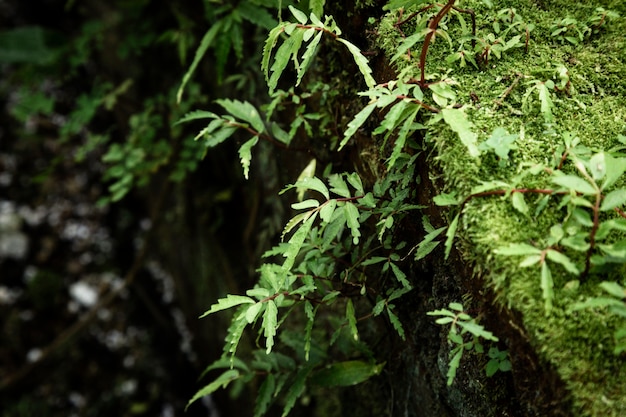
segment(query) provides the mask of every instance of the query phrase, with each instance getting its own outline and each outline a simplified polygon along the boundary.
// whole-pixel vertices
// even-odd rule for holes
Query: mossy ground
[[[582,143],[596,152],[619,145],[618,135],[626,135],[626,3],[619,1],[594,1],[583,4],[561,0],[547,1],[518,0],[514,1],[494,1],[492,8],[479,1],[457,1],[459,7],[475,9],[479,39],[493,31],[498,12],[506,8],[514,9],[521,29],[532,24],[527,48],[522,46],[504,51],[500,59],[493,56],[477,68],[446,62],[446,58],[455,51],[462,34],[458,18],[451,16],[444,28],[452,39],[453,49],[441,38],[428,51],[426,70],[435,79],[447,78],[455,82],[456,100],[473,124],[479,142],[485,141],[497,126],[520,135],[507,160],[500,161],[494,153],[485,152],[478,158],[472,158],[457,136],[442,122],[430,126],[425,138],[436,150],[431,157],[445,185],[443,190],[463,197],[483,181],[499,180],[510,183],[524,164],[552,164],[566,133],[579,137]],[[623,276],[593,274],[583,281],[558,266],[553,267],[555,298],[554,308],[548,316],[544,307],[538,267],[518,268],[519,258],[494,255],[495,248],[521,242],[541,245],[549,235],[550,227],[563,221],[566,211],[555,196],[541,214],[533,215],[538,195],[525,195],[531,214],[524,215],[514,209],[509,197],[495,196],[473,199],[465,207],[458,232],[457,247],[466,259],[476,266],[476,272],[495,290],[497,300],[522,314],[525,328],[531,343],[542,358],[556,370],[572,393],[575,415],[626,416],[626,357],[613,355],[613,333],[619,324],[617,318],[602,310],[583,310],[572,312],[569,308],[575,303],[600,294],[598,283],[604,280],[624,280]],[[555,38],[553,26],[568,16],[580,23],[587,22],[598,6],[617,12],[621,16],[604,23],[598,31],[576,44]],[[553,92],[553,120],[547,124],[536,91],[526,95],[535,83],[550,80],[559,83],[558,70],[566,67],[571,83],[567,91]],[[393,24],[398,21],[398,14],[384,18],[379,25],[379,44],[390,58],[403,38]],[[419,77],[418,63],[421,44],[416,44],[411,59],[398,59],[398,70],[412,66],[414,76]],[[524,187],[550,187],[546,174],[525,178]],[[407,23],[401,27],[406,37],[415,30],[415,24]],[[521,41],[525,44],[526,32],[520,29]]]

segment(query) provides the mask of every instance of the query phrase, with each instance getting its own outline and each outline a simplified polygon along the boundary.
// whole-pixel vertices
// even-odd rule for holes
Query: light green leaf
[[[196,110],[190,112],[186,114],[174,124],[176,125],[194,120],[210,118],[213,119],[220,118],[217,114],[207,111],[200,110]]]
[[[286,187],[280,194],[294,187],[301,189],[319,191],[328,201],[330,197],[329,191],[325,184],[317,177],[306,177],[297,181],[294,185]]]
[[[552,309],[553,305],[554,294],[553,289],[553,283],[552,274],[546,262],[543,262],[541,269],[541,284],[542,294],[544,301],[544,307],[547,314],[549,314]]]
[[[244,176],[246,180],[248,179],[249,169],[252,157],[251,152],[251,148],[257,144],[258,140],[258,136],[255,136],[243,144],[240,148],[238,153],[239,153],[240,158],[244,173]]]
[[[264,335],[266,338],[266,354],[270,353],[274,344],[274,336],[276,335],[277,323],[277,316],[278,312],[277,307],[273,299],[266,302],[266,308],[263,317],[263,321],[262,326],[264,330]]]
[[[292,204],[291,207],[295,210],[302,210],[306,209],[319,207],[320,204],[318,200],[312,199],[308,199],[301,202]]]
[[[302,225],[293,235],[289,241],[289,246],[284,255],[286,259],[282,267],[283,271],[289,271],[293,266],[295,259],[299,252],[316,218],[318,212],[314,212]],[[278,287],[282,287],[282,284]]]
[[[341,175],[337,174],[334,174],[329,177],[328,182],[331,187],[330,191],[342,197],[349,198],[351,197],[351,194],[346,183]]]
[[[274,63],[270,69],[271,75],[268,82],[269,94],[271,95],[274,91],[277,85],[279,79],[287,65],[291,57],[297,57],[297,55],[302,43],[304,34],[304,30],[294,30],[291,34],[276,51]],[[291,26],[286,26],[284,30],[288,30]]]
[[[219,299],[217,303],[212,305],[210,309],[201,315],[199,318],[203,318],[212,313],[223,310],[228,309],[241,304],[249,303],[253,304],[256,301],[249,297],[229,294],[228,293],[227,297]]]
[[[346,202],[344,207],[344,211],[346,219],[346,225],[350,228],[353,239],[354,245],[358,244],[359,238],[361,234],[359,230],[360,226],[359,217],[359,212],[355,205],[350,202]]]
[[[626,289],[617,283],[615,282],[605,281],[598,285],[604,290],[613,296],[622,299],[626,299]]]
[[[348,174],[347,176],[347,180],[353,188],[354,187],[356,191],[356,195],[361,195],[365,194],[362,181],[359,175],[355,172]]]
[[[432,241],[437,237],[447,228],[442,227],[441,228],[435,229],[429,232],[419,244],[416,253],[415,260],[419,260],[424,258],[436,248],[440,242],[438,241]]]
[[[262,61],[261,68],[265,76],[266,81],[269,81],[269,71],[270,67],[269,64],[271,56],[272,51],[276,44],[280,36],[285,30],[285,25],[283,24],[273,28],[269,33],[264,45],[263,52],[263,56]]]
[[[311,11],[314,15],[318,17],[322,17],[323,15],[323,8],[325,4],[325,0],[310,0],[309,5]]]
[[[499,158],[504,159],[508,159],[508,153],[513,149],[517,148],[514,144],[519,135],[517,134],[509,134],[503,127],[497,127],[492,133],[488,140],[484,142],[479,146],[479,150],[486,149],[492,149]]]
[[[263,133],[265,130],[265,125],[256,108],[250,103],[237,100],[225,99],[219,99],[214,101],[221,106],[229,113],[236,118],[248,122],[257,133]]]
[[[348,298],[346,306],[346,318],[348,322],[348,326],[351,334],[355,341],[359,339],[357,325],[357,321],[356,319],[354,306],[352,300]]]
[[[375,86],[376,82],[371,74],[372,70],[368,63],[368,60],[362,54],[358,47],[346,40],[341,38],[337,38],[337,40],[345,45],[348,49],[352,55],[359,69],[365,80],[367,87],[371,88]]]
[[[591,172],[592,176],[595,181],[598,181],[603,178],[606,174],[605,153],[601,152],[592,156],[589,162],[589,168]]]
[[[519,267],[523,268],[525,267],[529,267],[540,263],[542,259],[542,255],[531,255],[524,258],[521,263],[520,261]]]
[[[297,69],[297,80],[295,85],[298,86],[307,70],[311,64],[316,53],[317,47],[321,40],[323,33],[322,31],[319,31],[313,39],[307,46],[305,52],[302,57],[302,61],[300,65]]]
[[[346,131],[344,133],[344,137],[341,142],[338,150],[340,150],[346,145],[348,141],[356,132],[360,128],[376,107],[377,102],[372,102],[365,107],[355,116],[353,120],[348,123]]]
[[[258,314],[264,305],[264,303],[258,302],[248,307],[250,308],[246,310],[245,318],[246,316],[246,321],[250,324],[256,320]]]
[[[622,176],[626,170],[626,158],[614,158],[609,154],[605,154],[604,160],[606,168],[606,176],[602,185],[602,189],[605,190],[615,184],[618,179],[622,177]]]
[[[237,129],[238,128],[234,126],[224,125],[214,133],[209,135],[205,142],[205,146],[209,147],[214,147],[221,143],[227,139],[234,134]]]
[[[363,382],[371,377],[380,373],[385,364],[384,363],[378,364],[363,361],[355,360],[335,363],[317,372],[311,376],[311,383],[325,387],[346,386],[356,385]]]
[[[329,200],[323,204],[320,210],[320,218],[326,223],[330,223],[331,220],[335,209],[337,205],[337,201],[334,199],[330,200]]]
[[[460,364],[460,361],[462,357],[463,351],[462,347],[461,349],[455,349],[456,352],[453,357],[450,361],[449,365],[449,369],[447,373],[448,378],[447,383],[448,386],[452,385],[456,375],[456,372]]]
[[[236,369],[230,369],[221,374],[221,375],[212,382],[198,391],[189,401],[186,406],[185,410],[193,403],[197,400],[214,392],[220,388],[224,388],[232,382],[240,377],[240,372]]]
[[[301,222],[306,221],[312,214],[311,210],[306,212],[300,213],[295,216],[288,221],[281,235],[281,240],[296,226]]]
[[[491,331],[485,330],[483,326],[471,320],[472,321],[458,321],[457,323],[460,327],[469,332],[474,336],[497,342],[499,340],[496,336],[495,337]]]
[[[417,128],[423,128],[423,125],[416,125],[414,121],[418,114],[420,110],[420,106],[414,106],[413,112],[407,116],[395,140],[393,150],[391,155],[388,160],[388,165],[390,168],[393,167],[396,161],[400,156],[404,149],[405,144],[409,134]]]
[[[306,15],[306,14],[290,5],[288,7],[291,12],[298,22],[304,25],[307,23],[308,19]]]
[[[193,62],[183,77],[182,81],[177,93],[177,104],[181,102],[183,92],[185,87],[198,65],[201,60],[204,56],[208,48],[212,45],[213,41],[218,33],[221,29],[221,22],[223,22],[219,20],[214,24],[213,24],[205,34],[202,39],[199,47],[196,51]]]
[[[528,255],[541,255],[541,250],[532,246],[528,244],[522,243],[513,243],[505,247],[500,247],[494,250],[494,253],[501,255],[507,256]]]
[[[460,213],[455,216],[455,217],[449,226],[446,232],[445,251],[445,259],[448,258],[451,251],[454,238],[460,217]]]
[[[518,211],[523,214],[528,214],[528,207],[525,201],[524,196],[522,193],[516,192],[511,194],[511,201],[514,208]]]
[[[480,153],[476,145],[477,139],[477,134],[472,131],[474,126],[467,118],[466,114],[462,110],[453,108],[445,108],[441,110],[444,120],[453,131],[457,133],[461,141],[467,148],[471,157],[478,157]]]
[[[561,176],[555,176],[551,178],[551,182],[574,191],[587,195],[594,195],[598,192],[593,185],[588,182],[584,179],[580,177],[572,175],[563,175]]]
[[[453,194],[441,193],[433,198],[433,202],[438,206],[452,206],[460,204],[461,201]]]
[[[617,207],[621,206],[626,203],[626,189],[616,189],[607,194],[604,198],[601,205],[600,210],[605,211],[611,210]]]

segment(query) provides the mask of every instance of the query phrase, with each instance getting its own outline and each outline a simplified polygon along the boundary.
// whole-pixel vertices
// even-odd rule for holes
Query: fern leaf
[[[376,85],[376,81],[372,76],[372,70],[368,63],[368,60],[362,54],[359,48],[345,39],[338,38],[337,40],[345,45],[348,49],[352,55],[359,69],[365,80],[367,86],[370,88],[374,87]]]
[[[265,125],[256,108],[248,102],[236,100],[224,99],[219,99],[215,101],[234,117],[249,123],[256,132],[261,133],[265,132]]]
[[[266,302],[267,305],[263,317],[262,327],[264,330],[264,335],[266,339],[266,354],[270,353],[274,344],[274,336],[276,335],[277,323],[277,316],[278,312],[277,307],[273,299]]]
[[[261,386],[257,397],[254,412],[254,417],[260,417],[266,413],[273,396],[276,384],[274,375],[270,372]]]
[[[399,319],[393,312],[391,309],[391,306],[388,306],[386,310],[390,321],[392,325],[400,337],[404,340],[405,340],[405,333],[402,325]]]
[[[244,176],[246,180],[248,179],[249,169],[252,157],[251,152],[251,148],[257,144],[258,140],[258,136],[256,136],[246,142],[241,146],[239,150],[239,154],[242,166],[244,172]]]
[[[323,34],[320,30],[319,32],[308,45],[306,50],[302,58],[302,62],[297,70],[297,76],[296,87],[300,84],[303,76],[307,70],[311,63]],[[308,30],[313,30],[312,28]]]
[[[282,267],[284,272],[291,270],[295,261],[295,259],[299,252],[317,216],[317,212],[314,212],[302,225],[294,234],[289,241],[289,245],[284,255],[287,258],[284,262]],[[280,286],[282,288],[282,282]]]
[[[249,297],[229,294],[228,293],[227,297],[219,299],[217,303],[212,305],[210,309],[201,315],[200,318],[203,318],[212,313],[223,310],[231,308],[242,304],[249,303],[256,303],[253,299]]]
[[[263,52],[263,56],[261,66],[261,68],[265,76],[266,81],[269,81],[269,71],[270,67],[269,64],[272,52],[278,40],[279,36],[283,33],[285,29],[285,24],[280,25],[275,27],[269,33],[264,45]]]
[[[185,408],[185,411],[195,401],[216,391],[217,389],[226,387],[233,381],[239,378],[240,374],[238,370],[234,369],[230,369],[221,374],[218,378],[209,384],[198,391],[189,401]]]
[[[182,83],[178,90],[177,95],[177,104],[181,102],[183,92],[186,85],[193,74],[199,63],[204,56],[208,48],[212,45],[213,41],[218,33],[221,29],[222,20],[215,22],[205,34],[198,49],[196,51],[193,62],[183,77]]]
[[[276,53],[274,63],[270,69],[272,73],[268,82],[269,93],[272,94],[276,88],[279,79],[292,56],[295,60],[303,40],[304,32],[303,30],[294,30],[288,38],[278,49]],[[289,28],[288,26],[285,28],[286,32]]]
[[[347,124],[347,129],[344,133],[344,137],[341,142],[338,150],[340,150],[346,145],[348,141],[364,123],[371,114],[378,104],[376,102],[372,102],[365,107],[354,117],[352,121]]]
[[[313,367],[308,366],[299,370],[293,382],[289,387],[285,400],[285,405],[283,410],[282,417],[286,417],[289,413],[295,404],[296,400],[301,396],[304,391],[305,385],[306,380],[310,373]]]

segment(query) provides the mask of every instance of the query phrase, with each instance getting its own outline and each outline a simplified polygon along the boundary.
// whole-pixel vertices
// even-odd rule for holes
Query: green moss
[[[477,10],[478,37],[484,37],[492,31],[499,10],[513,7],[524,23],[533,25],[527,52],[523,46],[504,51],[500,59],[492,58],[478,69],[468,66],[461,68],[445,61],[451,52],[448,43],[439,38],[428,51],[426,72],[440,79],[445,76],[456,82],[457,104],[462,105],[482,143],[496,127],[504,127],[508,132],[521,134],[508,161],[498,161],[494,154],[485,153],[479,158],[472,158],[454,132],[441,122],[431,124],[425,139],[438,151],[431,159],[436,165],[445,185],[444,191],[463,197],[482,181],[500,180],[512,184],[522,168],[531,164],[557,165],[563,136],[569,134],[580,138],[582,143],[595,151],[610,149],[618,144],[618,135],[626,135],[626,19],[622,17],[610,21],[597,32],[576,45],[560,42],[551,35],[552,26],[568,16],[584,24],[599,6],[626,15],[626,3],[621,1],[599,1],[582,4],[562,0],[542,1],[519,0],[515,1],[495,1],[492,9],[477,1],[458,2],[460,6]],[[554,310],[547,316],[542,297],[539,266],[519,268],[519,258],[494,255],[494,249],[513,243],[533,243],[540,247],[549,235],[550,227],[563,222],[567,213],[556,196],[537,217],[523,215],[514,209],[508,197],[492,196],[472,199],[465,207],[459,231],[458,247],[465,259],[476,265],[476,270],[497,293],[497,300],[522,313],[525,327],[531,342],[542,358],[554,367],[566,383],[572,394],[576,415],[611,416],[626,416],[626,358],[613,355],[613,332],[619,326],[618,318],[600,310],[569,311],[573,304],[599,294],[598,283],[603,280],[624,278],[594,275],[577,286],[577,278],[557,265],[551,266],[555,285]],[[551,80],[559,86],[559,70],[566,67],[570,86],[552,94],[554,123],[546,125],[537,92],[528,92],[536,83]],[[379,45],[390,58],[403,39],[394,25],[398,19],[397,14],[389,14],[379,25]],[[419,78],[418,60],[421,47],[420,43],[413,49],[411,59],[397,59],[396,64],[398,71],[411,67],[409,74]],[[451,17],[445,27],[456,49],[462,33],[457,18]],[[524,187],[551,187],[545,174],[524,178]],[[525,198],[533,213],[539,195],[526,194]],[[568,253],[579,265],[583,264],[584,254]],[[402,27],[405,36],[412,34],[411,28]]]

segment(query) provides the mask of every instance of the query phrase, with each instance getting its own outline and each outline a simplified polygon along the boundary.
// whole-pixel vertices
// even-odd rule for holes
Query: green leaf
[[[216,391],[216,390],[220,388],[224,388],[232,382],[240,377],[240,372],[236,369],[232,369],[226,371],[223,373],[211,383],[201,389],[190,399],[185,408],[185,411],[195,401]]]
[[[560,264],[569,272],[577,276],[580,272],[574,263],[565,255],[557,251],[552,249],[548,249],[546,253],[547,258],[552,261]]]
[[[541,255],[541,250],[532,246],[528,244],[522,243],[513,243],[505,247],[501,247],[494,250],[494,253],[501,255],[507,256],[528,255]]]
[[[353,239],[353,242],[356,246],[358,244],[361,234],[359,230],[360,226],[359,217],[359,212],[357,208],[354,204],[350,202],[345,203],[344,210],[346,221],[347,226],[350,228]]]
[[[299,252],[308,234],[317,215],[317,212],[314,212],[302,225],[293,235],[289,241],[289,246],[284,255],[286,259],[283,264],[282,269],[286,272],[290,270],[293,266],[295,259]],[[282,288],[282,282],[280,286]]]
[[[274,374],[269,373],[260,388],[258,394],[256,398],[256,402],[254,412],[254,417],[260,417],[266,413],[271,402],[276,385],[275,380]]]
[[[253,304],[256,301],[249,297],[229,294],[228,293],[227,297],[219,299],[217,303],[212,305],[210,309],[201,315],[199,318],[203,318],[212,313],[223,310],[228,309],[241,304],[249,303]]]
[[[297,69],[297,80],[295,85],[298,86],[307,70],[312,62],[316,52],[318,44],[319,44],[323,34],[320,30],[313,39],[307,46],[305,52],[302,57],[302,61],[300,65]]]
[[[268,35],[264,45],[263,52],[263,56],[262,61],[261,68],[265,76],[266,81],[269,81],[269,71],[270,67],[269,64],[271,56],[272,51],[276,44],[280,36],[285,30],[285,25],[280,25],[273,28]]]
[[[258,302],[248,307],[245,314],[246,320],[249,324],[253,323],[256,319],[258,315],[258,314],[264,305],[264,303]]]
[[[462,357],[463,351],[463,349],[456,349],[455,348],[456,352],[453,357],[450,361],[449,365],[449,369],[447,373],[447,384],[448,386],[452,385],[456,375],[456,372],[460,364],[460,361]]]
[[[621,299],[626,298],[626,289],[615,282],[614,282],[605,281],[598,285],[604,290],[615,297],[619,298]]]
[[[352,55],[359,69],[365,80],[367,87],[371,88],[375,86],[376,82],[372,76],[372,70],[368,63],[368,60],[362,54],[358,47],[346,40],[341,38],[337,38],[337,40],[345,45],[348,49]]]
[[[387,314],[389,318],[390,322],[402,340],[405,340],[405,333],[402,324],[399,319],[393,312],[391,308],[392,306],[388,305],[386,309]]]
[[[376,107],[377,103],[375,102],[370,103],[355,115],[354,119],[348,123],[346,131],[344,133],[344,137],[341,142],[338,150],[340,150],[346,145],[348,141],[356,132],[360,128]]]
[[[528,256],[521,261],[523,262],[520,262],[519,267],[523,268],[532,266],[540,263],[542,259],[542,256],[538,254],[539,255],[532,255]]]
[[[462,110],[454,108],[445,108],[441,110],[444,120],[453,131],[457,133],[461,141],[467,148],[471,157],[478,157],[480,153],[476,145],[477,139],[477,134],[472,131],[473,125],[467,118],[466,114]]]
[[[205,142],[205,146],[209,147],[214,147],[223,142],[235,133],[237,129],[237,127],[224,124],[221,128],[214,133],[209,135]]]
[[[626,203],[626,189],[617,189],[612,191],[604,197],[600,209],[602,211],[606,211],[611,210],[617,207],[621,206]]]
[[[181,102],[183,92],[185,87],[198,65],[201,60],[204,56],[208,48],[212,45],[213,41],[220,30],[222,25],[219,19],[215,24],[213,24],[205,34],[201,42],[199,47],[196,51],[193,62],[183,77],[181,85],[178,90],[177,95],[177,104]]]
[[[176,125],[194,120],[210,118],[213,119],[220,118],[217,114],[207,111],[200,110],[196,110],[188,113],[176,122],[175,125]]]
[[[348,299],[346,306],[346,318],[348,322],[348,326],[351,334],[355,341],[359,339],[357,325],[357,321],[356,319],[354,306],[351,299]]]
[[[288,7],[291,12],[298,22],[304,25],[307,23],[308,19],[306,15],[306,14],[290,5]]]
[[[258,140],[258,136],[255,136],[243,144],[240,148],[238,153],[239,153],[240,158],[244,173],[244,176],[246,180],[248,179],[249,169],[252,157],[251,152],[251,148],[257,144]]]
[[[351,194],[346,183],[341,175],[337,174],[329,176],[328,182],[331,187],[330,191],[342,197],[349,198],[351,197]]]
[[[588,182],[582,178],[577,176],[571,175],[563,175],[561,176],[555,176],[551,178],[551,182],[574,191],[587,195],[594,195],[598,192],[593,185]]]
[[[614,158],[609,154],[605,154],[604,162],[606,167],[606,175],[602,186],[603,191],[615,184],[618,179],[622,177],[622,176],[626,170],[626,158]]]
[[[378,375],[382,370],[385,364],[384,363],[378,364],[356,360],[335,363],[315,373],[311,377],[311,383],[325,387],[346,386],[356,385],[363,382],[375,375]]]
[[[305,336],[304,340],[305,344],[304,348],[305,356],[305,360],[309,361],[310,352],[311,346],[311,336],[314,323],[315,316],[317,309],[317,307],[314,309],[309,301],[306,301],[304,305],[304,309],[307,319],[307,323],[305,327]]]
[[[237,100],[223,99],[214,100],[233,116],[250,124],[257,133],[263,133],[265,130],[265,125],[256,108],[250,103]]]
[[[276,51],[274,63],[270,69],[271,75],[268,82],[269,94],[271,95],[276,88],[279,79],[287,65],[291,56],[296,57],[302,43],[304,34],[304,30],[295,30],[291,34]],[[291,27],[296,27],[294,26],[288,26],[284,29],[288,30]]]
[[[473,321],[458,321],[457,323],[460,327],[469,332],[474,336],[497,342],[499,340],[496,336],[495,337],[491,331],[485,330],[483,326],[477,323]]]
[[[406,278],[406,274],[395,264],[390,262],[390,266],[397,280],[401,283],[403,287],[407,288],[411,288],[411,284],[409,282]]]
[[[517,134],[509,134],[503,127],[497,127],[492,133],[488,140],[483,143],[482,142],[478,149],[492,149],[500,159],[508,159],[508,154],[512,149],[516,149],[514,143],[517,139],[519,135]]]
[[[318,17],[322,17],[323,13],[323,8],[325,4],[325,0],[310,0],[309,5],[310,8],[312,13],[313,14]]]
[[[598,181],[603,178],[606,174],[605,153],[601,152],[600,153],[593,155],[589,162],[589,168],[591,172],[592,176],[595,181]]]
[[[335,209],[337,205],[337,202],[334,198],[333,200],[329,200],[323,204],[320,210],[320,217],[324,223],[330,223],[331,220]]]
[[[423,125],[416,125],[414,121],[418,114],[420,110],[420,106],[414,106],[414,110],[408,115],[403,124],[395,140],[393,150],[391,155],[388,160],[388,165],[390,168],[393,167],[396,161],[402,153],[408,136],[411,132],[415,130],[414,128],[421,128]]]
[[[453,194],[441,193],[433,198],[433,202],[438,206],[452,206],[460,204],[461,201]]]
[[[449,226],[446,232],[445,251],[445,259],[448,258],[451,251],[454,238],[460,217],[460,213],[455,216],[455,217]]]
[[[517,192],[511,194],[511,201],[514,208],[521,213],[527,215],[529,210],[524,198],[524,194]]]
[[[300,201],[302,202],[292,204],[291,207],[296,210],[301,210],[305,209],[316,208],[320,206],[320,204],[318,200],[312,199],[306,199],[308,200]]]
[[[277,307],[273,299],[266,302],[266,308],[263,316],[263,320],[262,327],[264,330],[264,335],[266,338],[266,354],[270,353],[274,344],[274,336],[276,335],[277,323],[277,316],[278,312]]]
[[[356,195],[361,195],[365,194],[362,181],[359,175],[355,172],[348,174],[347,177],[347,181],[353,186],[356,191]]]
[[[320,193],[328,200],[330,199],[329,191],[327,187],[319,178],[315,177],[307,177],[297,181],[295,184],[294,184],[285,188],[280,194],[290,189],[295,187],[300,189],[317,191]]]
[[[305,383],[307,378],[312,370],[312,366],[306,366],[298,371],[295,378],[289,386],[285,399],[285,405],[283,410],[282,417],[286,417],[295,404],[296,400],[303,394],[305,387]]]
[[[544,306],[546,313],[550,313],[552,309],[553,305],[554,294],[553,289],[553,283],[552,274],[546,262],[543,262],[541,269],[541,284],[542,294],[544,301]]]
[[[311,210],[306,212],[300,213],[295,216],[289,220],[282,232],[281,236],[281,240],[296,226],[301,222],[306,221],[312,214]]]
[[[440,242],[438,241],[434,242],[433,240],[437,237],[447,228],[442,227],[441,228],[435,229],[429,232],[424,238],[418,245],[416,253],[415,260],[418,260],[422,259],[432,252]]]

